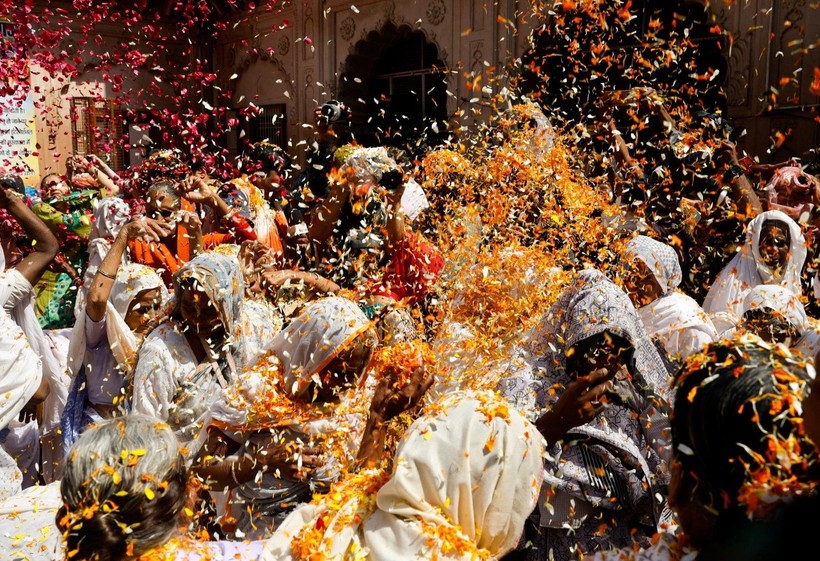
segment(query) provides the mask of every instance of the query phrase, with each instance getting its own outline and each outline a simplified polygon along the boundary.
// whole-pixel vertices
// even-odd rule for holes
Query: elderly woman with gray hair
[[[177,437],[168,425],[148,416],[132,415],[126,417],[108,420],[86,431],[68,453],[61,488],[63,503],[56,518],[58,528],[62,533],[67,557],[77,561],[111,561],[125,559],[159,559],[170,561],[175,559],[244,560],[256,559],[261,552],[261,543],[201,542],[185,534],[193,495],[189,493],[187,465]]]

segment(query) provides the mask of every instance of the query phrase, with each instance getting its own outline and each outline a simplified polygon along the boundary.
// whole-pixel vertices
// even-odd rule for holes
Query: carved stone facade
[[[342,79],[367,80],[354,72],[363,55],[378,57],[379,37],[386,24],[422,33],[448,71],[447,116],[466,124],[487,118],[482,103],[506,84],[492,79],[524,52],[533,20],[527,1],[441,0],[361,0],[354,4],[340,0],[311,0],[293,3],[280,14],[260,14],[253,25],[242,24],[217,44],[229,68],[222,68],[221,76],[241,75],[234,85],[236,105],[282,103],[288,106],[288,132],[295,144],[308,140],[311,130],[300,125],[309,121],[314,106],[339,95]],[[820,14],[804,0],[753,0],[742,2],[720,0],[710,4],[716,20],[732,36],[723,49],[730,70],[725,85],[734,125],[748,131],[740,146],[763,161],[782,160],[791,156],[809,156],[809,151],[820,143],[813,110],[819,100],[808,92],[814,68],[820,66],[820,50],[811,48],[820,34]],[[270,60],[248,64],[247,56],[234,60],[228,54],[243,40],[251,40],[260,52],[270,48]],[[781,147],[770,150],[782,133],[787,138]],[[295,48],[286,48],[283,36],[295,42]],[[771,93],[778,92],[776,106],[771,105]],[[281,79],[275,87],[265,83]],[[471,109],[460,114],[457,109]]]
[[[311,123],[313,107],[340,95],[341,79],[349,79],[352,84],[364,83],[369,76],[356,76],[356,59],[364,54],[375,60],[379,53],[373,51],[375,45],[382,49],[389,47],[380,36],[386,27],[423,34],[425,43],[435,49],[447,82],[446,116],[450,119],[461,119],[465,124],[483,119],[481,103],[504,86],[504,82],[496,82],[489,78],[515,60],[526,47],[529,21],[529,3],[525,1],[503,0],[494,3],[477,0],[458,2],[446,0],[361,0],[354,3],[338,0],[309,0],[292,3],[280,13],[249,18],[221,36],[215,54],[222,79],[220,87],[234,92],[234,107],[240,108],[252,103],[256,105],[283,104],[287,106],[287,130],[294,154],[300,155],[302,146],[311,136],[311,130],[302,124]],[[269,54],[267,60],[251,59],[246,53],[251,49]],[[282,36],[290,37],[290,49],[282,49]],[[471,110],[458,117],[458,108],[465,108],[472,99]],[[250,41],[250,48],[241,46]]]
[[[487,101],[507,85],[504,76],[528,47],[527,35],[536,24],[528,0],[353,0],[286,0],[277,14],[260,8],[253,14],[237,14],[213,44],[213,70],[219,75],[218,91],[233,92],[232,105],[236,111],[251,104],[284,107],[285,135],[291,139],[290,151],[301,160],[305,143],[311,138],[312,111],[318,105],[343,94],[366,106],[371,103],[373,78],[385,56],[389,56],[395,37],[422,37],[424,46],[434,55],[439,75],[446,81],[445,118],[451,124],[468,125],[485,120],[493,109]],[[817,160],[811,152],[820,145],[820,128],[816,119],[819,98],[810,91],[815,69],[820,67],[820,49],[815,48],[820,34],[820,10],[808,0],[713,0],[710,5],[716,21],[732,36],[723,49],[729,67],[725,83],[733,124],[748,131],[740,146],[762,161],[781,161],[793,156]],[[97,95],[109,98],[110,85],[90,71],[78,78],[36,82],[44,90],[50,109],[37,114],[37,130],[41,170],[62,169],[62,161],[71,151],[68,109],[69,95]],[[104,24],[103,36],[112,42],[128,34],[113,23]],[[154,80],[150,72],[144,72],[125,85],[137,91]],[[164,44],[157,52],[173,58],[182,45]],[[231,148],[236,151],[238,138],[227,138]]]

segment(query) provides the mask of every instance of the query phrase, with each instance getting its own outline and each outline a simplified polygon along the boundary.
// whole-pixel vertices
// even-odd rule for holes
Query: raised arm
[[[56,238],[43,221],[38,218],[25,203],[23,199],[10,188],[10,184],[6,182],[0,182],[0,207],[5,208],[17,221],[31,240],[33,241],[34,251],[27,256],[17,265],[16,269],[32,286],[36,284],[49,265],[53,261],[59,250],[59,246]]]
[[[731,188],[732,199],[736,205],[738,213],[750,219],[763,212],[762,204],[751,183],[745,174],[744,169],[740,166],[735,145],[728,141],[724,141],[720,147],[718,157],[728,167],[723,176],[723,182]]]
[[[122,260],[123,255],[130,241],[139,237],[145,238],[149,240],[156,240],[169,233],[164,225],[148,218],[140,217],[131,221],[122,228],[99,267],[88,290],[86,313],[90,320],[97,322],[101,321],[104,316],[107,302]]]
[[[399,381],[404,375],[398,367],[389,367],[376,387],[371,403],[367,422],[357,456],[356,465],[357,469],[368,469],[380,467],[384,457],[384,446],[387,435],[389,421],[404,412],[416,407],[427,390],[432,386],[434,379],[432,375],[423,365],[413,370],[408,380],[401,388],[397,388]]]
[[[308,237],[311,241],[323,243],[330,237],[343,209],[344,205],[350,197],[350,187],[340,183],[336,183],[331,186],[327,199],[313,210],[310,219],[308,226]]]

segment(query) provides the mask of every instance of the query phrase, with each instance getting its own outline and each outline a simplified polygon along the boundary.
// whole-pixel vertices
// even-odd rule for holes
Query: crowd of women
[[[415,157],[399,150],[334,144],[333,132],[317,110],[317,136],[302,174],[282,149],[265,141],[250,146],[238,161],[187,160],[174,150],[157,151],[121,176],[97,158],[71,157],[66,177],[50,173],[34,191],[12,176],[2,179],[3,239],[0,326],[0,558],[96,560],[249,559],[692,559],[771,559],[792,546],[819,505],[814,497],[820,474],[813,438],[820,438],[820,393],[812,391],[820,327],[810,315],[820,284],[814,275],[813,221],[820,183],[793,163],[769,169],[742,167],[732,146],[726,159],[714,157],[715,198],[676,200],[682,226],[670,234],[645,206],[624,199],[623,183],[660,163],[632,159],[637,137],[604,123],[611,188],[605,188],[535,104],[519,103],[474,136]],[[668,125],[670,154],[682,137],[705,154],[714,148],[702,130],[659,102],[654,112]],[[718,277],[703,278],[715,257],[702,233],[729,216],[746,240],[725,247]],[[703,155],[674,164],[704,171]],[[704,293],[683,288],[706,282]],[[647,91],[630,93],[643,104]]]

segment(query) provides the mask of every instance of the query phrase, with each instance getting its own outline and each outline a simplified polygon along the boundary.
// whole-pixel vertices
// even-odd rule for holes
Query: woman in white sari
[[[536,545],[527,558],[535,561],[571,559],[619,544],[620,548],[651,537],[662,515],[668,475],[669,442],[667,408],[670,380],[661,357],[648,337],[629,297],[599,271],[592,269],[581,271],[534,330],[527,334],[524,343],[515,351],[508,370],[499,383],[500,393],[521,411],[529,413],[550,446],[545,459],[546,472],[538,513],[539,527],[531,539]],[[603,524],[609,528],[604,534],[599,531]]]
[[[682,280],[682,273],[678,257],[672,247],[640,234],[629,242],[625,254],[631,259],[630,268],[625,276],[626,289],[642,321],[648,337],[659,341],[669,358],[675,361],[682,360],[716,340],[718,335],[711,320],[695,300],[677,290]]]
[[[133,368],[139,344],[168,299],[168,292],[160,276],[152,268],[134,263],[121,266],[128,241],[148,234],[155,225],[150,219],[138,219],[121,228],[91,280],[88,297],[74,327],[69,348],[68,368],[74,379],[62,420],[63,437],[65,450],[73,443],[89,423],[112,417],[121,402],[126,373]]]
[[[395,455],[392,474],[371,470],[350,476],[332,489],[330,494],[298,509],[286,520],[266,546],[261,559],[265,561],[301,561],[313,553],[328,559],[380,561],[499,559],[517,546],[526,519],[534,508],[543,474],[541,460],[544,446],[537,429],[518,412],[491,393],[457,392],[435,403],[405,433]]]
[[[243,344],[252,352],[256,345],[245,337],[251,332],[252,319],[242,316],[244,285],[237,261],[233,257],[207,252],[198,256],[187,263],[174,274],[174,301],[172,314],[149,334],[139,349],[129,396],[134,412],[155,416],[171,425],[183,443],[193,440],[199,432],[209,407],[241,369],[245,358]]]
[[[31,487],[22,491],[23,476],[15,460],[0,445],[0,556],[6,559],[25,559],[31,561],[49,561],[63,558],[58,552],[59,533],[54,525],[54,517],[60,504],[59,484]],[[40,360],[29,344],[21,328],[0,307],[0,433],[4,438],[10,422],[14,421],[38,391],[43,374]]]
[[[760,284],[776,284],[802,295],[800,277],[807,253],[804,237],[797,223],[781,211],[767,211],[757,216],[748,225],[746,242],[739,253],[727,264],[718,276],[703,302],[703,308],[711,317],[717,331],[721,333],[737,325],[742,314],[743,299],[748,291]]]
[[[244,371],[213,405],[202,439],[207,439],[199,454],[196,471],[202,476],[216,483],[215,489],[231,488],[231,512],[237,537],[263,538],[268,535],[296,504],[309,500],[313,491],[323,489],[353,460],[364,429],[368,390],[359,381],[366,370],[378,341],[370,322],[356,304],[344,298],[330,297],[312,303],[273,340],[270,353],[257,367]]]
[[[781,286],[775,285],[759,285],[748,292],[744,300],[741,320],[737,327],[721,334],[721,339],[733,339],[745,332],[753,333],[765,341],[771,343],[780,343],[793,348],[809,329],[809,321],[803,305],[796,294]]]

